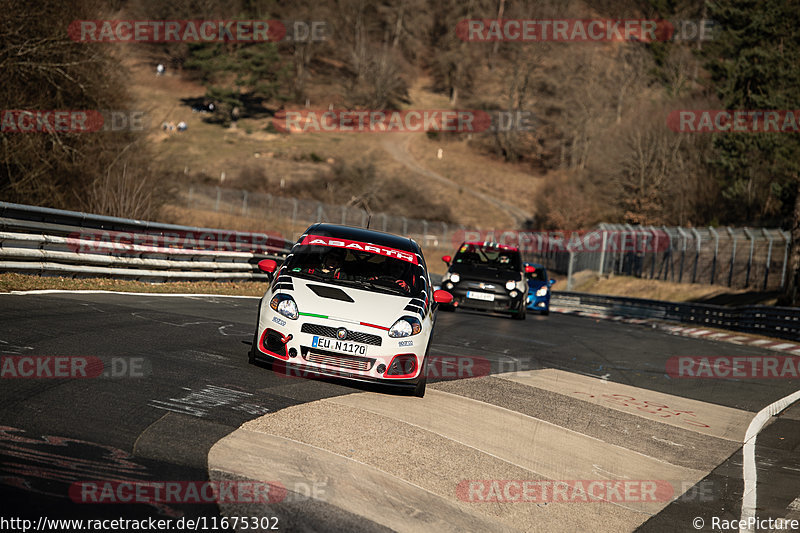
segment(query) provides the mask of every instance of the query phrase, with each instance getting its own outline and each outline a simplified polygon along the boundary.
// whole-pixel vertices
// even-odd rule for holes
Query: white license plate
[[[489,293],[478,292],[472,291],[467,291],[467,298],[485,301],[494,301],[496,295]]]
[[[366,355],[367,346],[348,341],[343,341],[324,337],[314,336],[312,340],[312,347],[357,355]]]

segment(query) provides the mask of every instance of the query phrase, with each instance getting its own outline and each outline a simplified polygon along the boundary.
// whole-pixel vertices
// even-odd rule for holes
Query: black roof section
[[[421,251],[416,242],[411,239],[388,233],[356,227],[322,223],[311,225],[303,234],[310,234],[375,244],[409,252],[421,255]]]

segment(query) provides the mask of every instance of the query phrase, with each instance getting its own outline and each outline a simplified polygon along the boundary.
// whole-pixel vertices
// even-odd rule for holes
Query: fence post
[[[216,186],[216,198],[214,210],[219,212],[219,207],[221,199],[221,190],[219,186]]]
[[[242,216],[246,216],[247,214],[248,190],[243,190],[242,212]]]
[[[765,265],[765,271],[763,289],[765,291],[767,290],[768,278],[770,267],[772,250],[773,246],[773,239],[771,235],[770,235],[765,228],[761,228],[763,234],[767,237],[768,241],[768,248],[767,257]]]
[[[677,230],[681,236],[682,242],[681,257],[679,273],[678,282],[682,284],[682,277],[684,266],[685,255],[687,246],[687,238],[688,236],[681,227],[676,227]]]
[[[187,202],[187,209],[191,209],[192,208],[192,204],[194,192],[194,187],[190,185],[189,192]]]
[[[696,240],[696,251],[695,260],[692,278],[692,283],[696,283],[696,278],[698,266],[699,256],[701,245],[701,236],[696,228],[692,228],[692,232],[695,234]]]
[[[715,240],[714,251],[714,255],[712,261],[712,265],[710,283],[712,285],[714,284],[716,267],[717,260],[719,247],[719,235],[717,231],[713,227],[709,227],[709,231],[713,234]]]
[[[403,216],[402,218],[403,226],[403,235],[406,236],[408,235],[408,222],[407,218]]]
[[[791,234],[787,231],[779,230],[785,242],[784,256],[781,279],[781,289],[785,289],[785,281],[788,262],[788,258],[791,239]]]
[[[600,256],[599,271],[599,275],[601,276],[603,275],[605,258],[606,249],[608,240],[608,236],[607,231],[603,228],[602,239],[602,243]]]
[[[323,214],[323,210],[322,203],[318,201],[317,209],[316,222],[322,223],[320,222],[324,221],[322,220]]]
[[[745,287],[749,287],[749,282],[751,270],[754,248],[754,237],[748,228],[743,228],[744,233],[750,241],[749,255],[746,273]]]
[[[569,255],[568,270],[567,291],[571,290],[573,285],[573,272],[574,254],[575,254],[574,250],[570,250]]]
[[[732,277],[734,266],[735,257],[737,244],[737,238],[731,227],[726,228],[732,240],[732,249],[731,254],[729,275],[728,282],[728,287],[732,287]]]
[[[387,230],[387,226],[388,218],[386,213],[383,213],[382,216],[383,220],[382,231],[386,232]]]
[[[298,207],[298,201],[295,197],[295,199],[293,199],[293,206],[292,219],[291,230],[293,236],[295,232],[295,227],[297,215]]]
[[[651,255],[651,274],[650,279],[655,279],[655,269],[657,257],[658,243],[658,234],[654,226],[650,225],[649,228],[653,236],[653,245]]]
[[[428,224],[427,220],[422,219],[423,230],[423,234],[424,236],[428,234]],[[424,237],[423,238],[424,240]]]
[[[347,218],[347,208],[346,206],[342,206],[342,217],[341,224],[344,225],[346,224]]]
[[[662,225],[662,229],[668,238],[668,243],[667,252],[665,253],[664,262],[665,269],[664,270],[664,278],[665,282],[669,276],[672,259],[672,238],[668,230],[666,225]],[[673,272],[673,280],[674,278],[674,270]]]

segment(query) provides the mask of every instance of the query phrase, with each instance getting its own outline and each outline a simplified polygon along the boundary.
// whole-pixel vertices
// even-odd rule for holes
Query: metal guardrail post
[[[676,227],[677,230],[681,236],[682,240],[682,247],[681,254],[680,267],[678,281],[680,283],[682,282],[682,278],[684,267],[684,263],[687,246],[687,240],[688,236],[681,227]]]
[[[602,243],[600,256],[599,271],[599,275],[602,276],[604,271],[604,266],[606,249],[608,240],[608,235],[607,231],[603,228],[602,235]]]
[[[714,285],[716,266],[719,248],[719,235],[717,231],[713,227],[709,227],[709,231],[713,234],[715,242],[714,249],[714,255],[712,261],[712,266],[711,273],[710,284]]]
[[[655,279],[655,270],[657,254],[658,246],[658,234],[654,226],[650,225],[649,228],[653,236],[653,241],[651,263],[651,268],[650,279]]]
[[[668,277],[672,260],[672,237],[669,233],[666,225],[662,225],[662,229],[668,238],[668,243],[667,252],[665,253],[664,262],[665,269],[664,270],[664,280],[666,281]],[[674,269],[673,271],[673,280],[674,278]]]
[[[768,241],[768,249],[766,261],[765,266],[765,270],[764,281],[762,290],[766,291],[767,290],[769,271],[770,271],[771,257],[773,245],[773,239],[771,235],[767,232],[765,228],[762,228],[762,233],[767,237]]]
[[[732,240],[732,248],[730,262],[730,266],[728,280],[728,287],[732,287],[732,278],[737,245],[737,238],[735,234],[731,228],[727,227],[726,229],[730,236]]]
[[[749,283],[754,249],[754,237],[748,228],[743,228],[743,230],[748,239],[750,240],[749,255],[746,273],[745,287],[749,287]]]
[[[575,252],[571,250],[569,253],[568,274],[567,286],[567,290],[571,290],[573,285],[573,272],[574,256]]]
[[[791,234],[787,231],[779,230],[785,242],[784,256],[781,279],[781,289],[785,289],[785,284],[786,276],[788,261],[789,250],[791,241]]]
[[[699,256],[701,245],[701,236],[696,228],[692,228],[692,232],[695,234],[696,240],[696,252],[692,278],[692,283],[696,283],[696,278],[698,266]]]

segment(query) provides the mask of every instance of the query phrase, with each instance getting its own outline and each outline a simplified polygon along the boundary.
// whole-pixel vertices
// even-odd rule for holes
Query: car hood
[[[292,290],[282,288],[278,292],[291,295],[295,300],[302,317],[307,320],[316,316],[356,323],[365,323],[389,329],[396,320],[405,315],[416,316],[421,319],[420,314],[406,308],[415,300],[414,305],[421,304],[422,300],[406,296],[380,293],[347,286],[328,283],[296,277],[292,277]]]
[[[493,281],[502,284],[510,280],[519,281],[521,278],[521,273],[513,270],[503,270],[481,267],[474,267],[470,265],[457,264],[448,269],[452,273],[458,273],[463,280]]]
[[[538,280],[528,280],[528,284],[529,288],[537,289],[543,286],[549,285],[548,284],[548,283],[544,281]]]

